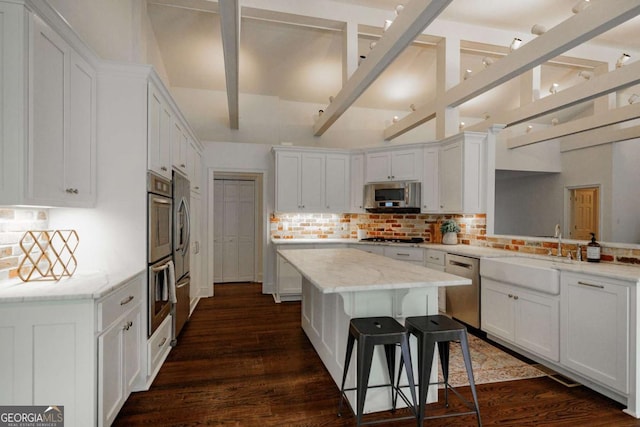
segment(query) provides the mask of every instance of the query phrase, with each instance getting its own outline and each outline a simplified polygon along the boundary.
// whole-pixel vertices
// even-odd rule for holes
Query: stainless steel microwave
[[[421,200],[421,182],[416,182],[400,181],[396,182],[366,184],[364,188],[364,194],[365,208],[367,212],[376,213],[419,213]]]

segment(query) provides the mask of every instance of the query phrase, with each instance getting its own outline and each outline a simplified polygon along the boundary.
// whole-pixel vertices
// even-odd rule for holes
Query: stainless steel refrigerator
[[[173,324],[172,345],[177,344],[177,338],[189,317],[190,307],[190,286],[189,263],[190,229],[190,208],[189,204],[190,198],[190,183],[188,179],[176,171],[173,171],[173,207],[174,211],[173,226],[173,257],[175,268],[176,290],[176,296],[177,302],[172,306]]]

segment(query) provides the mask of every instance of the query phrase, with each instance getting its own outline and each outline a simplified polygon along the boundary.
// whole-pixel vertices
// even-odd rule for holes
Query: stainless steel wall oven
[[[150,337],[169,314],[171,309],[168,292],[170,285],[170,264],[172,260],[172,238],[173,212],[172,189],[171,181],[149,171],[147,184],[148,218],[148,290],[147,294],[148,306],[148,322],[147,335]]]

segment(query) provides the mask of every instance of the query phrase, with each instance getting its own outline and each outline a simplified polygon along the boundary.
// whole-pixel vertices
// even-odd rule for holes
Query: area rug
[[[518,380],[545,376],[546,373],[529,364],[510,355],[478,337],[468,334],[468,338],[475,383],[480,384]],[[451,342],[450,347],[449,376],[449,384],[453,387],[468,385],[468,380],[459,344]],[[441,372],[439,380],[442,381]]]

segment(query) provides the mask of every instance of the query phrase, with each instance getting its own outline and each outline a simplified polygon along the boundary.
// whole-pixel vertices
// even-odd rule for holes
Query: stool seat
[[[403,420],[413,418],[418,418],[416,410],[416,397],[410,353],[407,329],[393,318],[385,316],[381,317],[351,318],[349,329],[341,389],[341,395],[338,410],[338,416],[341,416],[342,407],[345,396],[345,391],[356,389],[356,406],[355,411],[357,426],[368,424],[379,423],[380,421],[362,422],[364,406],[374,351],[375,345],[384,345],[385,356],[390,383],[382,386],[391,388],[392,410],[395,410],[397,398],[399,394],[413,412],[415,416],[385,419],[385,422],[397,420]],[[413,402],[409,402],[394,379],[396,348],[399,344],[401,351],[401,364],[405,365],[410,390]],[[345,389],[345,384],[355,340],[358,341],[356,357],[357,361],[356,387]]]
[[[405,323],[408,333],[416,336],[418,343],[418,373],[419,377],[418,408],[419,425],[422,425],[425,419],[463,415],[476,414],[478,425],[482,425],[480,415],[467,337],[467,331],[464,325],[444,315],[430,315],[428,316],[416,316],[406,318]],[[472,411],[450,414],[439,416],[425,417],[425,405],[432,367],[436,344],[438,348],[443,375],[443,381],[446,407],[448,404],[448,391],[452,390]],[[453,341],[459,341],[464,361],[468,379],[473,399],[473,405],[465,399],[454,389],[448,384],[449,365],[449,344]]]

